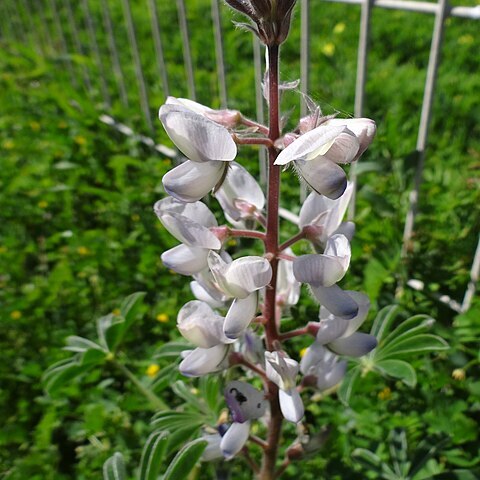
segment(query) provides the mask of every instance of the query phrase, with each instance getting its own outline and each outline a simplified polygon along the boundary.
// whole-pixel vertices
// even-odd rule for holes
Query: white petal
[[[189,99],[183,98],[179,98],[168,96],[165,103],[169,105],[179,105],[185,107],[194,112],[202,115],[208,112],[214,111],[211,108]]]
[[[193,247],[197,247],[217,250],[221,248],[222,244],[220,240],[208,229],[184,216],[174,213],[162,215],[161,220],[164,226],[176,239],[189,246]]]
[[[225,213],[235,221],[241,219],[245,214],[236,206],[236,202],[243,201],[248,203],[255,207],[258,211],[262,210],[265,204],[265,198],[262,190],[252,175],[244,168],[235,162],[232,162],[222,186],[218,190],[215,195]]]
[[[255,292],[243,299],[236,298],[230,307],[225,318],[224,327],[224,333],[227,338],[236,339],[241,336],[254,318],[257,312],[258,298],[258,294]]]
[[[315,341],[310,347],[308,347],[300,362],[300,371],[305,375],[313,374],[318,364],[322,362],[328,350],[319,343]]]
[[[221,179],[224,171],[227,165],[222,162],[212,162],[198,163],[189,160],[179,165],[165,174],[162,180],[165,191],[170,195],[183,202],[194,202],[199,200],[210,192]]]
[[[328,347],[337,354],[355,357],[359,357],[365,355],[375,348],[377,344],[377,339],[373,336],[365,333],[355,332],[351,336],[338,339],[328,345]]]
[[[196,281],[192,281],[190,284],[191,291],[197,300],[207,303],[210,307],[215,308],[221,308],[225,306],[225,302],[218,300],[211,295],[200,283]]]
[[[308,254],[296,258],[293,262],[293,269],[295,277],[299,282],[306,283],[316,286],[320,286],[329,287],[335,284],[342,279],[346,272],[344,264],[339,257],[317,254]]]
[[[330,286],[332,287],[311,286],[312,293],[319,302],[323,306],[334,315],[344,319],[352,319],[358,314],[359,308],[356,302],[344,291],[337,285]]]
[[[227,343],[223,340],[227,340],[223,334],[223,318],[218,315],[205,303],[198,301],[189,301],[180,310],[177,317],[177,326],[183,337],[198,347],[205,348],[210,348],[221,343]]]
[[[244,298],[251,293],[264,287],[270,282],[272,276],[272,272],[270,264],[265,258],[257,256],[248,256],[234,260],[228,267],[225,276],[229,291],[232,296],[238,298]]]
[[[347,130],[345,126],[329,126],[322,125],[299,137],[279,154],[274,165],[285,165],[290,162],[299,160],[308,161],[312,160],[321,155],[325,154],[331,146],[334,140],[343,132]]]
[[[304,408],[302,400],[296,388],[293,388],[287,391],[279,390],[279,399],[280,407],[282,414],[286,420],[294,423],[298,423],[304,415]]]
[[[293,262],[280,259],[278,263],[277,284],[277,300],[284,304],[282,305],[292,306],[298,303],[300,295],[301,284],[296,280],[293,271]],[[285,252],[288,255],[293,255],[292,249],[286,249]]]
[[[354,159],[359,149],[359,141],[352,131],[346,130],[336,137],[332,145],[324,155],[324,158],[332,161],[336,163],[345,164],[351,163]]]
[[[264,392],[257,389],[245,382],[239,381],[230,381],[227,385],[224,391],[225,400],[233,418],[234,422],[243,423],[248,420],[257,419],[261,417],[265,414],[267,403]]]
[[[160,108],[159,115],[161,121],[167,133],[178,148],[189,159],[197,162],[216,161],[226,162],[231,161],[235,158],[237,151],[236,145],[227,129],[183,106],[170,104],[171,105],[164,105]]]
[[[321,321],[320,324],[319,329],[317,333],[316,340],[320,345],[324,345],[329,343],[343,336],[348,328],[348,323],[352,320],[346,320],[339,318],[333,317]]]
[[[339,234],[343,235],[347,238],[349,242],[351,242],[355,233],[355,229],[356,229],[355,225],[353,222],[347,221],[349,222],[344,222],[340,224],[340,225],[333,233],[334,235]]]
[[[182,275],[194,275],[208,267],[207,258],[209,250],[201,248],[189,247],[182,244],[164,252],[161,256],[162,261],[166,267]]]
[[[201,436],[202,440],[207,440],[207,446],[202,455],[201,460],[204,461],[210,461],[219,459],[224,457],[221,450],[220,445],[222,437],[217,433],[214,434],[205,434]]]
[[[274,351],[274,352],[265,351],[266,371],[267,377],[283,390],[288,390],[294,387],[296,383],[295,378],[299,370],[299,363],[290,358],[283,352]]]
[[[309,162],[299,161],[295,162],[295,168],[308,185],[315,191],[331,199],[338,199],[344,192],[347,185],[347,180],[346,175],[342,168],[336,164],[328,160],[321,159],[317,159]]]
[[[161,222],[162,220],[162,216],[166,214],[174,213],[185,217],[205,227],[209,228],[218,226],[218,223],[214,215],[206,205],[200,201],[189,203],[183,202],[171,197],[167,197],[155,203],[154,210]]]
[[[328,371],[318,372],[317,377],[317,387],[320,391],[324,391],[329,389],[335,386],[342,380],[345,375],[347,368],[347,361],[340,361],[342,362],[335,363],[332,368],[328,369]]]
[[[220,344],[207,349],[201,348],[197,348],[187,354],[179,365],[179,369],[182,374],[189,377],[198,377],[221,370],[227,366],[226,363],[229,350],[228,345]]]
[[[241,451],[247,440],[249,436],[250,430],[250,422],[248,421],[244,423],[233,423],[223,437],[220,444],[220,447],[223,453],[224,457],[228,460],[234,457],[237,453]]]
[[[208,252],[208,266],[219,289],[225,294],[231,297],[235,295],[230,295],[228,283],[226,279],[226,274],[228,270],[229,266],[221,256],[213,251]]]
[[[326,122],[327,125],[336,126],[344,125],[357,136],[359,143],[359,149],[354,160],[358,159],[371,143],[376,133],[376,125],[373,120],[366,118],[340,119],[336,118]]]

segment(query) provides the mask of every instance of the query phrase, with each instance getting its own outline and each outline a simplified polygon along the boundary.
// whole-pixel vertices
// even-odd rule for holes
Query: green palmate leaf
[[[76,377],[84,373],[90,369],[90,365],[80,365],[77,361],[77,359],[72,359],[60,362],[52,366],[45,374],[43,378],[44,388],[49,395],[53,395],[62,387]]]
[[[416,385],[417,377],[414,368],[408,363],[402,360],[394,359],[388,360],[383,360],[376,362],[375,367],[381,374],[390,376],[402,380],[407,386],[413,387]]]
[[[127,477],[126,472],[124,459],[122,454],[117,451],[114,455],[106,460],[103,466],[103,476],[104,480],[126,480]]]
[[[179,380],[172,385],[172,389],[176,395],[183,399],[186,402],[191,405],[205,413],[205,405],[202,398],[197,397],[193,392],[192,394],[191,388],[186,385],[184,381]]]
[[[168,432],[162,431],[155,431],[149,436],[143,449],[140,464],[140,471],[139,480],[156,480],[158,477],[169,438]]]
[[[412,461],[412,465],[411,469],[409,473],[412,479],[427,463],[431,459],[439,452],[448,444],[450,440],[448,436],[446,436],[432,445],[430,444],[428,439],[422,441],[416,450],[415,455]]]
[[[156,359],[172,357],[178,358],[181,352],[185,350],[192,350],[192,345],[185,342],[180,342],[176,341],[174,342],[170,342],[163,345],[158,349],[152,357]]]
[[[200,388],[202,393],[202,397],[205,399],[210,410],[215,413],[219,413],[219,407],[221,402],[223,398],[220,394],[221,381],[219,377],[215,376],[205,376],[200,379]]]
[[[176,455],[169,466],[164,476],[164,480],[173,480],[186,479],[188,474],[192,471],[195,465],[200,458],[207,445],[206,441],[202,439],[197,439],[184,446]]]
[[[122,333],[125,333],[130,327],[137,317],[140,312],[142,302],[147,292],[136,292],[125,299],[120,306],[120,310],[121,314],[124,319],[124,327],[125,331]]]
[[[166,454],[169,455],[174,452],[178,450],[180,446],[184,444],[193,438],[198,436],[201,427],[197,425],[193,425],[173,431],[170,435],[168,441],[167,450]]]
[[[420,314],[411,317],[405,320],[401,323],[384,339],[384,343],[387,344],[392,340],[412,329],[421,325],[426,331],[434,325],[434,319],[427,315]]]
[[[369,450],[362,448],[357,448],[352,452],[352,456],[354,460],[359,462],[363,464],[368,468],[372,468],[373,466],[374,471],[380,472],[380,468],[382,461],[380,457],[374,453]]]
[[[406,476],[410,467],[410,463],[407,460],[407,440],[405,430],[401,429],[395,429],[390,432],[389,444],[390,456],[396,473],[403,477]]]
[[[123,317],[120,317],[113,314],[108,314],[108,315],[101,317],[97,320],[97,328],[100,342],[104,347],[110,351],[112,351],[119,340],[120,339],[124,321]]]
[[[478,480],[480,477],[480,469],[470,470],[459,469],[434,475],[432,478],[436,480]]]
[[[83,366],[92,366],[100,364],[105,360],[107,352],[100,350],[94,349],[90,349],[81,354],[79,358],[79,364]]]
[[[94,342],[85,338],[78,336],[69,336],[66,340],[67,346],[63,349],[69,351],[82,353],[90,349],[105,350],[101,346]]]
[[[176,429],[196,426],[200,427],[204,422],[204,416],[196,412],[185,412],[168,411],[157,413],[153,418],[151,424],[159,429],[173,431]]]
[[[359,376],[361,372],[360,366],[357,365],[353,368],[349,370],[342,382],[338,390],[338,396],[341,402],[348,406],[351,394],[353,390],[354,385]]]
[[[176,363],[174,363],[167,366],[159,371],[150,385],[150,389],[156,393],[158,393],[164,390],[168,387],[174,382],[178,375],[178,367]]]
[[[390,345],[380,350],[375,356],[377,361],[383,360],[402,355],[417,353],[423,353],[437,351],[447,350],[449,347],[446,341],[436,335],[428,334],[421,334],[414,337],[409,337],[400,342],[396,343],[392,346]]]
[[[387,333],[397,316],[401,308],[397,305],[390,305],[383,308],[378,314],[375,319],[370,333],[377,338],[377,342],[380,343],[385,333]]]
[[[390,348],[394,348],[395,345],[401,343],[407,339],[423,334],[429,330],[432,324],[431,319],[423,321],[421,324],[412,327],[402,333],[396,334],[397,329],[390,333],[387,338],[385,338],[380,347],[380,350],[385,350]],[[409,321],[410,319],[403,323],[409,323],[412,325]],[[403,324],[398,327],[399,329]]]

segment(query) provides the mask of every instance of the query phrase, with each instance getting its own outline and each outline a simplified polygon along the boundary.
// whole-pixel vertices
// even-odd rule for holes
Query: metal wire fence
[[[31,46],[42,56],[56,59],[75,90],[82,90],[104,113],[101,120],[128,135],[137,135],[139,140],[173,159],[177,152],[151,139],[158,135],[154,120],[156,110],[166,96],[172,93],[198,99],[199,84],[215,77],[216,84],[212,101],[222,108],[229,104],[228,86],[231,82],[224,55],[224,25],[231,20],[220,6],[220,0],[204,0],[199,3],[205,4],[210,1],[210,19],[203,19],[200,25],[189,25],[187,10],[193,3],[185,0],[167,2],[155,0],[3,0],[0,4],[0,37],[2,41]],[[459,17],[468,21],[480,20],[480,5],[473,7],[450,6],[447,0],[440,0],[436,3],[401,0],[322,0],[326,1],[356,5],[361,9],[355,86],[354,116],[363,116],[367,100],[365,92],[368,73],[368,56],[370,49],[372,10],[377,8],[424,13],[435,17],[416,143],[416,171],[404,225],[402,257],[407,258],[419,207],[419,192],[422,185],[432,107],[446,21],[450,17]],[[299,0],[300,93],[306,94],[310,91],[311,51],[311,10],[316,2],[312,0]],[[480,269],[480,243],[479,239],[470,271],[470,278],[462,302],[439,295],[438,299],[457,311],[466,311],[470,306],[476,290]],[[263,101],[261,89],[263,57],[260,44],[254,39],[253,44],[246,48],[246,56],[251,55],[254,66],[254,74],[256,117],[261,123],[264,119]],[[213,49],[209,56],[198,53],[205,36],[210,36]],[[204,68],[209,79],[194,67],[192,45],[197,45],[197,62],[205,62]],[[149,29],[139,32],[138,25],[144,18],[148,11]],[[264,156],[260,153],[259,166],[262,181],[266,176]],[[165,26],[171,27],[172,21],[175,25],[175,35],[169,34],[166,43]],[[145,71],[145,63],[155,63],[154,74]],[[348,213],[351,219],[355,214],[355,198]],[[356,181],[356,168],[351,168],[352,181]],[[295,221],[295,216],[284,211],[284,215]],[[305,114],[305,103],[301,102],[300,112]],[[409,282],[410,286],[418,288],[419,282]],[[132,113],[137,111],[142,113],[142,119]]]

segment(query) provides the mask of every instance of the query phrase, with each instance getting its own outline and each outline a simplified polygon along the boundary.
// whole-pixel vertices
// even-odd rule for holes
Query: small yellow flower
[[[307,349],[306,347],[304,348],[302,348],[299,353],[301,359],[302,358],[303,358],[306,353]]]
[[[233,247],[237,245],[237,243],[236,239],[232,238],[233,239],[229,239],[227,243],[228,246]]]
[[[77,249],[77,253],[82,256],[88,255],[89,253],[89,251],[87,247],[83,246],[79,246]]]
[[[171,164],[171,160],[169,159],[165,159],[161,162],[165,165],[169,165]]]
[[[174,270],[170,269],[168,270],[169,274],[174,275],[176,275],[176,272]]]
[[[15,147],[15,143],[11,140],[6,140],[2,142],[2,147],[7,150],[11,150]]]
[[[378,398],[381,400],[388,400],[391,396],[391,390],[389,387],[385,387],[383,390],[378,393]]]
[[[66,129],[68,126],[68,124],[64,121],[60,121],[58,124],[58,128],[62,129]]]
[[[330,57],[331,57],[334,55],[335,51],[335,46],[333,43],[329,42],[330,43],[326,43],[322,48],[322,52],[325,56]]]
[[[115,308],[112,312],[113,315],[118,316],[122,313],[121,312],[119,308]]]
[[[346,26],[345,23],[341,22],[339,23],[337,23],[334,28],[333,31],[335,34],[342,34],[345,30]]]
[[[42,200],[38,202],[38,207],[42,209],[44,209],[48,207],[48,202],[44,200]]]
[[[36,132],[40,131],[41,127],[41,125],[40,123],[36,121],[32,121],[31,123],[30,121],[30,128],[33,129],[31,130]]]
[[[157,364],[150,364],[147,369],[146,372],[147,376],[151,377],[152,378],[159,372],[160,368]]]
[[[21,318],[22,317],[22,313],[19,310],[15,310],[11,312],[10,316],[13,320],[17,320]]]
[[[80,135],[78,135],[74,137],[74,142],[77,144],[82,146],[86,144],[87,142],[86,138]]]
[[[461,381],[465,380],[466,376],[466,373],[464,369],[458,368],[456,369],[454,369],[452,373],[452,377],[454,380]]]
[[[161,323],[166,323],[170,320],[169,319],[168,315],[164,313],[161,313],[156,316],[156,320]]]
[[[131,217],[132,221],[137,222],[140,220],[140,216],[137,214],[132,214]]]
[[[6,253],[8,250],[8,248],[4,246],[0,246],[0,254]]]
[[[466,34],[461,36],[460,36],[457,41],[458,41],[458,44],[463,45],[469,45],[473,43],[474,41],[474,37],[470,34]]]

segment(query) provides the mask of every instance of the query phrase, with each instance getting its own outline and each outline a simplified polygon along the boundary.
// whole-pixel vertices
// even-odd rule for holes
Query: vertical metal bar
[[[26,30],[21,14],[20,16],[19,6],[18,2],[14,2],[12,7],[14,11],[11,18],[11,23],[18,39],[19,39],[19,43],[27,44]]]
[[[212,16],[214,30],[215,50],[219,91],[221,108],[227,108],[227,96],[226,79],[224,57],[222,34],[220,13],[218,4],[218,0],[211,0]]]
[[[300,112],[301,118],[307,114],[307,106],[304,97],[309,91],[309,76],[310,54],[310,33],[309,10],[309,0],[301,0],[301,10],[300,14],[301,18],[301,34],[300,57],[300,87],[301,97]]]
[[[462,302],[461,311],[466,312],[470,308],[476,289],[480,274],[480,235],[479,237],[474,258],[470,272],[470,279]]]
[[[100,87],[102,95],[105,104],[108,109],[111,105],[111,101],[108,89],[106,78],[106,74],[104,69],[103,62],[101,56],[99,47],[96,39],[94,22],[90,10],[88,3],[88,0],[83,0],[82,4],[85,16],[86,23],[90,44],[94,54],[97,65],[98,71],[100,78]]]
[[[50,50],[55,50],[51,35],[50,34],[50,27],[49,27],[47,18],[45,14],[45,12],[44,5],[40,4],[39,6],[39,10],[37,10],[38,13],[42,23],[47,46]]]
[[[123,11],[126,22],[129,41],[133,58],[140,96],[140,103],[147,125],[148,130],[153,134],[154,131],[151,114],[149,107],[148,95],[145,82],[136,36],[130,7],[129,0],[122,0]]]
[[[128,108],[129,103],[124,76],[119,57],[113,29],[111,16],[107,1],[108,0],[101,0],[103,22],[107,35],[107,41],[111,59],[113,68],[113,71],[120,94],[120,99],[123,106]]]
[[[72,83],[74,87],[78,87],[78,83],[75,74],[74,75],[72,64],[69,56],[68,49],[65,37],[63,31],[57,7],[55,0],[49,0],[49,5],[52,12],[54,24],[56,29],[60,44],[61,52],[65,59],[66,66]]]
[[[182,39],[183,51],[185,66],[185,71],[186,71],[189,96],[191,99],[196,100],[196,94],[192,60],[189,39],[189,35],[184,0],[177,0],[177,4],[179,20],[179,25],[181,33]]]
[[[2,16],[3,26],[2,31],[6,32],[5,37],[16,42],[20,43],[20,39],[17,35],[17,32],[13,24],[12,19],[12,13],[6,3],[3,4],[4,12]]]
[[[157,65],[160,76],[162,80],[162,86],[165,97],[169,97],[169,91],[168,74],[164,57],[163,48],[160,33],[160,29],[158,19],[158,12],[156,2],[156,0],[148,0],[148,3],[150,11],[151,22],[151,26],[154,42],[156,58]]]
[[[262,88],[262,56],[260,42],[254,35],[253,38],[253,51],[254,61],[255,83],[256,114],[257,121],[263,124],[264,122],[264,108]],[[268,176],[267,161],[265,149],[261,148],[259,150],[259,159],[260,181],[261,185],[266,185],[268,181]]]
[[[23,15],[29,38],[30,36],[30,43],[33,47],[39,54],[43,53],[41,46],[41,39],[36,28],[35,29],[32,20],[32,15],[31,10],[28,4],[28,0],[20,0],[18,4],[23,11]]]
[[[437,8],[427,71],[420,123],[417,140],[416,150],[418,154],[418,158],[414,183],[414,189],[410,192],[409,201],[409,207],[406,218],[403,236],[403,241],[401,254],[402,258],[406,258],[413,231],[414,224],[418,209],[418,201],[419,193],[422,181],[425,158],[425,151],[427,143],[429,126],[437,73],[440,57],[445,18],[448,14],[448,0],[438,0]]]
[[[362,0],[360,24],[359,39],[357,57],[357,69],[355,93],[354,116],[358,118],[363,116],[365,97],[365,89],[367,73],[367,67],[369,46],[371,18],[371,14],[373,2],[372,0]],[[348,219],[353,220],[355,216],[357,181],[356,161],[351,167],[350,172],[350,180],[353,184],[353,191],[348,210]]]
[[[72,36],[73,41],[75,49],[80,56],[85,56],[84,50],[80,41],[79,35],[72,8],[70,0],[65,0],[66,9],[68,21],[71,30]],[[84,66],[81,67],[83,80],[86,91],[88,95],[92,96],[92,86],[89,74],[87,68]]]

